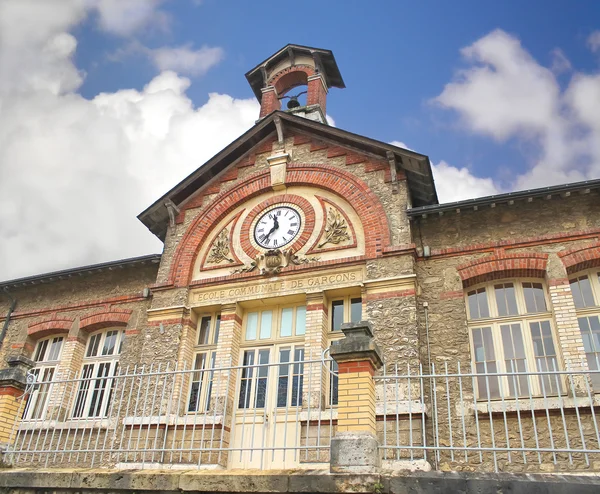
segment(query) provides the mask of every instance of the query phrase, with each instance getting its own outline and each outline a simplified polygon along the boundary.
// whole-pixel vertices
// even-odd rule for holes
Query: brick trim
[[[577,247],[558,253],[559,258],[562,260],[568,274],[573,274],[579,271],[600,266],[600,241],[596,240],[591,244],[584,246]]]
[[[373,365],[370,360],[359,360],[361,361],[356,361],[338,362],[338,374],[356,373],[363,372],[368,372],[373,376],[375,372]]]
[[[53,318],[53,319],[41,321],[36,323],[30,324],[27,331],[28,336],[29,336],[36,340],[48,336],[64,333],[68,333],[73,325],[74,319],[66,318]]]
[[[266,85],[270,85],[274,87],[280,97],[284,95],[286,91],[291,89],[300,85],[308,85],[308,77],[314,75],[314,68],[309,65],[303,64],[298,64],[284,69],[271,76]]]
[[[534,253],[506,253],[498,249],[493,255],[488,256],[457,266],[458,273],[461,278],[464,287],[468,287],[483,282],[502,278],[521,277],[545,278],[548,254]]]
[[[126,326],[128,324],[132,311],[128,309],[111,309],[113,310],[96,313],[88,316],[81,319],[80,324],[80,329],[87,332],[91,332],[113,326],[120,327]]]
[[[370,233],[366,238],[365,254],[368,259],[382,256],[383,249],[390,245],[390,232],[385,211],[378,198],[365,182],[350,173],[335,166],[320,164],[292,164],[287,167],[286,185],[303,185],[330,191],[343,198],[353,206],[361,221],[363,228]],[[207,208],[192,221],[182,238],[175,252],[169,276],[169,283],[178,286],[186,286],[190,284],[193,272],[193,266],[202,245],[215,226],[233,210],[251,198],[271,190],[270,171],[266,170],[255,173],[229,190],[218,195]]]
[[[365,298],[367,302],[386,299],[395,298],[399,298],[409,296],[414,296],[417,292],[413,289],[408,289],[404,290],[399,290],[386,292],[372,293],[367,293]]]

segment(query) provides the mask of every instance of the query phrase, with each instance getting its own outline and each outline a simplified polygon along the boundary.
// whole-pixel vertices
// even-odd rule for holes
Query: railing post
[[[338,365],[339,383],[338,406],[338,419],[336,436],[332,440],[330,470],[334,472],[352,472],[371,471],[381,466],[376,431],[376,414],[374,374],[382,365],[382,353],[373,338],[372,325],[368,320],[359,322],[343,324],[341,328],[346,337],[332,344],[330,353]]]
[[[21,408],[17,398],[21,397],[27,385],[27,371],[33,367],[34,362],[23,356],[14,356],[6,359],[10,367],[0,370],[0,447],[5,448],[10,445],[11,439],[14,439],[13,430],[20,420],[19,411]]]

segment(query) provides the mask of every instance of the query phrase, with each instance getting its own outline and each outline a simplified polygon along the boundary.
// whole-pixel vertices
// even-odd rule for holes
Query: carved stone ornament
[[[298,265],[317,261],[320,259],[316,257],[309,258],[296,256],[291,249],[285,250],[276,249],[269,250],[262,254],[257,255],[254,261],[243,267],[232,271],[232,274],[250,272],[257,268],[262,275],[276,275],[284,268],[291,264]]]
[[[227,228],[224,228],[214,241],[209,254],[206,262],[209,264],[216,264],[220,263],[224,261],[231,263],[235,262],[233,258],[232,259],[230,255],[229,240],[229,232]]]
[[[348,226],[345,219],[342,216],[339,211],[328,207],[327,224],[323,241],[316,247],[321,248],[329,243],[337,245],[345,241],[350,240],[350,236],[348,233]]]

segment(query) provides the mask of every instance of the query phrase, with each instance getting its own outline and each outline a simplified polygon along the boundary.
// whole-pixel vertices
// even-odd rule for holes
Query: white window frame
[[[106,328],[90,334],[86,346],[79,381],[72,412],[72,419],[104,418],[108,415],[113,394],[114,378],[118,371],[119,359],[125,334],[124,328]],[[108,336],[112,336],[116,332],[116,339],[111,353],[103,355],[105,344]]]
[[[36,378],[36,382],[43,383],[34,385],[29,395],[26,407],[23,416],[23,420],[44,420],[48,408],[48,404],[52,393],[52,382],[56,376],[56,372],[64,347],[66,336],[62,335],[54,335],[41,339],[39,339],[34,350],[33,357],[36,363],[31,372]],[[60,345],[56,356],[51,355],[53,345]]]
[[[306,319],[307,315],[306,308],[306,303],[288,304],[274,305],[270,307],[264,307],[248,309],[244,313],[242,325],[242,346],[256,346],[300,341],[304,341],[306,330]],[[283,310],[292,309],[292,321],[291,336],[281,336],[282,317]],[[271,331],[269,337],[261,338],[261,326],[264,312],[271,312]],[[258,313],[257,319],[256,334],[256,339],[247,339],[248,321],[250,314]],[[303,310],[305,319],[304,326],[304,332],[298,333],[297,319],[299,309]]]
[[[518,278],[516,279],[499,279],[469,287],[464,291],[467,316],[471,358],[475,372],[477,373],[477,364],[483,363],[477,361],[474,334],[476,330],[491,329],[496,371],[491,362],[484,364],[483,374],[520,372],[559,371],[561,366],[559,349],[551,303],[546,285],[541,279]],[[492,396],[490,392],[481,393],[480,388],[491,389],[488,385],[493,382],[494,377],[484,376],[476,378],[476,393],[479,400],[515,399],[514,393],[510,393],[516,387],[521,390],[518,397],[551,396],[558,394],[558,385],[563,388],[562,379],[557,383],[555,374],[541,380],[541,376],[532,375],[526,377],[498,376],[499,396]],[[520,324],[525,361],[524,368],[519,368],[519,363],[511,364],[512,368],[508,368],[501,327],[512,324]],[[549,327],[555,354],[547,354],[541,359],[535,356],[531,327],[531,323],[547,323]],[[495,286],[513,283],[518,314],[500,316],[497,305]],[[540,284],[542,288],[547,311],[527,313],[526,308],[523,283],[531,283]],[[472,319],[470,314],[469,293],[484,288],[488,305],[489,317]]]
[[[575,306],[576,310],[576,314],[581,335],[584,342],[584,350],[586,354],[586,359],[590,370],[600,369],[600,344],[594,342],[594,338],[589,338],[590,335],[585,333],[579,321],[582,317],[588,319],[588,325],[591,318],[597,318],[600,324],[600,268],[593,268],[575,273],[569,276],[569,281],[573,294],[573,286],[574,282],[578,281],[583,277],[587,277],[590,283],[592,298],[593,296],[593,304],[580,307]],[[591,373],[592,388],[595,393],[600,393],[600,374],[596,373]],[[576,299],[573,295],[574,303]]]
[[[342,302],[343,304],[343,319],[342,323],[353,322],[357,322],[363,319],[364,309],[363,304],[364,302],[360,293],[356,294],[352,294],[343,296],[335,296],[330,298],[328,305],[328,318],[329,332],[333,334],[343,334],[340,328],[334,330],[334,325],[333,321],[334,313],[333,307],[335,303]],[[360,300],[361,312],[361,317],[357,320],[352,321],[352,315],[351,311],[352,307],[352,301],[356,300]]]

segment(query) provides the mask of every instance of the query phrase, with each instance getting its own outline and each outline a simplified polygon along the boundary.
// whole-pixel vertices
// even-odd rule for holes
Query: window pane
[[[329,374],[330,378],[330,383],[329,381],[330,389],[329,398],[330,406],[338,405],[339,378],[337,374],[338,370],[338,363],[334,360],[330,362],[331,366]]]
[[[194,372],[192,376],[192,380],[188,407],[188,411],[198,411],[198,406],[200,398],[201,389],[203,373],[201,372]],[[206,354],[197,354],[195,359],[194,366],[194,370],[200,370],[204,369],[205,365],[206,358]]]
[[[213,342],[213,344],[217,344],[218,342],[219,335],[220,329],[221,316],[217,314],[216,318],[214,335]]]
[[[74,408],[73,417],[77,418],[83,416],[84,409],[87,396],[90,385],[90,379],[92,375],[94,368],[93,364],[86,364],[83,368],[81,374],[81,380],[79,383],[79,388],[77,393],[75,406]]]
[[[351,315],[350,322],[354,323],[359,322],[362,318],[362,298],[354,298],[350,300],[350,305]]]
[[[34,356],[34,361],[39,362],[43,361],[45,356],[49,340],[43,340],[38,343],[35,358]]]
[[[52,341],[47,361],[55,361],[59,359],[61,351],[64,338],[63,337],[59,337],[57,338],[53,338]]]
[[[518,313],[516,301],[514,285],[511,283],[504,283],[506,284],[495,285],[495,294],[498,312],[499,316],[515,315]]]
[[[306,330],[306,306],[301,306],[296,308],[296,336],[304,335]]]
[[[304,357],[304,348],[296,348],[294,354],[294,360],[292,381],[292,385],[291,406],[302,406],[302,401],[303,384],[304,372],[303,363]]]
[[[257,370],[256,395],[255,398],[255,408],[264,408],[267,396],[267,386],[269,367],[266,365],[269,361],[270,350],[259,350],[259,366]]]
[[[489,317],[489,310],[486,291],[484,287],[470,292],[468,292],[469,315],[471,319],[485,318]]]
[[[86,357],[93,357],[97,356],[98,352],[98,349],[100,341],[102,335],[103,334],[100,333],[93,335],[90,339],[86,355]]]
[[[495,361],[495,353],[493,343],[491,326],[490,327],[478,328],[472,330],[476,371],[479,374],[493,373],[497,372],[497,365]],[[478,393],[479,399],[495,398],[500,396],[499,389],[498,376],[482,376],[477,378]]]
[[[260,339],[267,339],[271,337],[272,325],[272,311],[263,311],[261,314],[260,337]]]
[[[292,335],[293,315],[293,308],[284,308],[281,313],[281,322],[280,333],[281,337],[287,337]]]
[[[277,388],[277,407],[283,407],[287,406],[287,405],[289,374],[290,349],[280,349],[280,355],[279,362],[284,365],[279,365],[279,374]]]
[[[246,366],[252,366],[254,363],[254,357],[255,353],[254,350],[244,351],[243,366],[245,366],[242,370],[240,389],[238,408],[249,408],[252,389],[252,380],[254,368]]]
[[[342,300],[332,301],[332,314],[331,327],[332,331],[339,331],[343,322],[344,316],[344,301]]]
[[[595,304],[590,282],[588,276],[584,276],[571,280],[570,279],[570,284],[574,301],[576,308],[581,308],[595,306]]]
[[[536,364],[536,368],[538,372],[553,372],[558,370],[554,344],[549,320],[539,322],[531,322],[530,327]],[[553,394],[558,392],[556,375],[540,374],[539,377],[540,389],[543,394]]]
[[[256,340],[257,336],[258,312],[248,313],[247,319],[246,332],[246,340]]]
[[[600,321],[598,316],[591,316],[589,317],[582,317],[578,318],[579,326],[581,333],[589,369],[592,370],[596,370],[600,369]],[[592,385],[595,392],[600,392],[600,373],[592,373],[591,376]]]
[[[211,316],[205,316],[201,318],[199,330],[198,345],[205,345],[209,343],[209,339],[211,320]]]
[[[546,312],[547,310],[543,287],[541,283],[523,283],[523,287],[526,305],[526,309],[527,313],[531,313]]]
[[[118,333],[118,331],[110,331],[106,333],[106,334],[102,351],[102,355],[104,356],[113,354],[115,349]]]
[[[500,326],[504,354],[505,366],[507,372],[525,372],[526,368],[525,351],[520,323]],[[507,376],[508,384],[508,391],[510,396],[515,396],[515,388],[520,396],[528,395],[528,385],[527,376]]]

